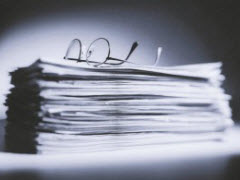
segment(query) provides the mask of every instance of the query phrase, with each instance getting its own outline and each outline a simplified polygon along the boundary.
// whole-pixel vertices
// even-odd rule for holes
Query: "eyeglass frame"
[[[111,51],[110,46],[110,42],[105,38],[101,37],[96,39],[92,42],[91,43],[88,48],[86,54],[86,60],[81,59],[82,53],[82,42],[78,39],[76,38],[71,41],[69,45],[65,55],[63,58],[63,59],[72,60],[79,62],[85,62],[89,65],[91,66],[90,62],[91,63],[95,63],[94,67],[97,67],[103,64],[112,65],[120,65],[126,62],[129,63],[128,60],[131,55],[137,47],[138,46],[138,42],[134,42],[125,60],[120,59],[111,57],[110,54]],[[99,40],[103,40],[106,42],[107,42],[108,49],[108,53],[106,58],[103,62],[89,61],[87,56],[89,53],[92,45]],[[68,57],[71,49],[76,42],[78,42],[80,48],[78,58],[70,58]],[[162,49],[161,47],[158,47],[157,54],[155,62],[153,66],[155,66],[158,64],[160,57]],[[110,60],[120,61],[120,63],[108,63],[109,59]],[[133,62],[132,64],[134,64]]]
[[[105,38],[98,38],[93,41],[89,46],[86,53],[86,60],[81,59],[82,55],[82,42],[78,39],[76,38],[71,41],[66,52],[66,56],[65,54],[64,59],[70,60],[74,60],[78,62],[85,62],[89,65],[91,65],[91,63],[95,63],[94,67],[97,67],[103,64],[114,65],[120,65],[127,61],[135,49],[137,48],[138,44],[139,43],[135,42],[133,43],[131,48],[125,60],[120,59],[111,57],[110,56],[111,51],[110,46],[110,42]],[[104,40],[107,44],[108,47],[108,51],[106,59],[102,62],[91,61],[89,60],[88,59],[90,53],[91,47],[95,42],[99,41],[100,40]],[[78,56],[78,58],[70,58],[68,57],[71,49],[76,42],[79,44],[79,48],[80,48]],[[119,63],[108,63],[109,60],[120,61]]]

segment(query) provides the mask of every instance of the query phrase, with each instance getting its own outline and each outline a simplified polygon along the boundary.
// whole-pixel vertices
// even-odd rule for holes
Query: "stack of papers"
[[[9,107],[7,112],[6,141],[6,150],[14,152],[35,153],[55,153],[84,152],[127,148],[152,144],[220,139],[224,130],[232,124],[229,102],[230,96],[225,94],[221,86],[224,77],[221,73],[221,63],[211,63],[165,67],[154,67],[124,64],[120,66],[103,66],[96,68],[80,63],[65,61],[60,62],[40,59],[28,67],[18,69],[11,73],[13,86],[5,104]]]

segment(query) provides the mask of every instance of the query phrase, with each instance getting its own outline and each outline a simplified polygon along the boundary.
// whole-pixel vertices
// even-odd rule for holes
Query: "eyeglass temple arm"
[[[126,62],[137,47],[138,46],[138,42],[134,42],[132,45],[131,49],[130,49],[129,53],[125,59]]]
[[[126,62],[131,55],[137,47],[138,45],[137,41],[136,43],[135,41],[132,45],[132,46],[126,58],[124,59],[126,60],[116,59],[118,58],[109,57],[107,59],[119,61],[121,62],[116,65],[120,65]]]
[[[162,50],[162,47],[158,47],[157,52],[157,54],[155,62],[153,66],[157,66],[158,62],[159,62]]]
[[[79,45],[79,51],[78,58],[76,59],[75,60],[78,60],[80,61],[82,52],[82,44],[80,40],[78,39],[73,39],[70,43],[67,50],[65,55],[63,59],[72,60],[74,60],[74,59],[75,58],[70,58],[68,57],[71,49],[75,43],[78,43]]]

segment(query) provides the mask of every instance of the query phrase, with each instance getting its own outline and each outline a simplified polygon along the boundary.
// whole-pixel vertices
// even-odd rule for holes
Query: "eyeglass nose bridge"
[[[81,61],[82,49],[82,44],[80,40],[78,39],[73,39],[70,43],[66,52],[66,53],[64,57],[64,59],[70,60],[74,60]],[[77,59],[73,58],[69,58],[69,56],[70,52],[74,45],[75,44],[77,43],[79,46],[79,53]]]

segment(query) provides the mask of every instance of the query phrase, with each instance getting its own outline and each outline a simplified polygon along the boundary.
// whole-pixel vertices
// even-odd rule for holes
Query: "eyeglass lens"
[[[109,55],[110,51],[110,47],[108,41],[107,41],[104,39],[98,39],[94,41],[93,41],[90,45],[87,51],[86,55],[86,59],[89,64],[93,63],[94,64],[100,64],[98,65],[105,63],[106,60]]]

